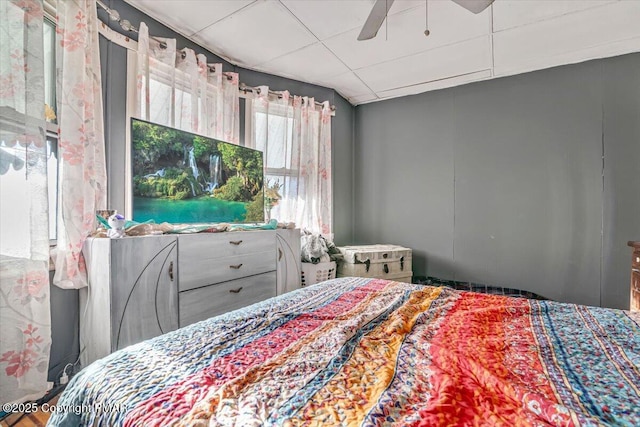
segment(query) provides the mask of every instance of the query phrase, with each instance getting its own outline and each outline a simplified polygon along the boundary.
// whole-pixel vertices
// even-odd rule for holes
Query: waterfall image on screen
[[[218,223],[225,222],[244,223],[264,221],[263,162],[262,152],[211,138],[136,119],[131,120],[133,220],[139,222],[149,221],[176,223]]]

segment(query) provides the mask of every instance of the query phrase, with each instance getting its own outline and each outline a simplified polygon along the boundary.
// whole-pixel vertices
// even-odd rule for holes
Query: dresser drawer
[[[273,247],[268,251],[243,255],[225,257],[221,258],[217,257],[197,258],[193,257],[182,260],[179,264],[179,278],[178,285],[179,291],[186,291],[192,289],[263,273],[276,270],[276,255],[275,248]]]
[[[182,268],[182,262],[193,259],[199,259],[203,260],[230,256],[241,255],[272,250],[275,246],[276,239],[274,230],[254,232],[249,231],[245,232],[205,233],[178,236],[179,256],[180,268]]]
[[[179,293],[179,323],[181,327],[261,301],[276,295],[276,272],[271,272],[222,283],[191,290]]]

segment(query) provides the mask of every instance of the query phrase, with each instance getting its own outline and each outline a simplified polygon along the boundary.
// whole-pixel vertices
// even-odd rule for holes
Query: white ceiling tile
[[[377,96],[373,94],[366,94],[368,95],[363,95],[351,97],[348,98],[349,102],[353,104],[353,105],[357,105],[363,103],[374,101],[378,100]]]
[[[635,52],[640,52],[640,37],[628,39],[568,52],[562,55],[547,57],[541,57],[536,60],[527,61],[508,67],[497,67],[494,72],[494,77],[501,77],[518,74],[559,66],[583,62],[595,59],[599,59],[628,54]]]
[[[594,59],[594,51],[600,57],[604,57],[619,54],[620,42],[640,37],[640,1],[622,1],[603,6],[557,17],[534,24],[502,31],[494,35],[494,47],[495,75],[511,74],[525,70],[538,69],[575,61]],[[633,45],[629,45],[629,52],[640,51],[640,44],[636,44],[634,49]],[[615,51],[606,47],[616,43]]]
[[[280,3],[272,1],[259,1],[251,5],[194,35],[195,40],[203,43],[217,53],[237,64],[250,67],[270,60],[314,43],[318,40]]]
[[[356,40],[361,29],[356,29],[325,40],[324,44],[338,56],[353,70],[431,49],[484,35],[490,33],[490,14],[488,10],[476,15],[467,11],[461,7],[450,1],[437,1],[429,3],[429,28],[431,33],[428,37],[424,36],[425,24],[425,9],[424,5],[388,17],[388,32],[384,24],[375,39],[364,41]]]
[[[322,79],[333,75],[342,74],[350,70],[332,53],[325,46],[318,42],[317,43],[277,58],[260,65],[261,69],[271,73],[292,77],[293,79],[314,83]]]
[[[411,56],[361,69],[355,72],[375,93],[407,86],[420,84],[432,81],[489,69],[491,68],[491,61],[490,40],[489,36],[483,36],[478,38],[438,48]]]
[[[364,102],[361,100],[366,99],[378,99],[376,95],[371,91],[368,92],[364,94],[354,95],[348,95],[344,93],[340,90],[339,89],[335,89],[338,94],[339,94],[347,100],[352,104],[354,105],[357,103],[353,100],[360,100],[358,101],[357,102]]]
[[[303,24],[321,40],[348,30],[361,27],[364,23],[376,0],[336,0],[314,1],[288,0],[281,0],[284,5],[294,14],[298,17]]]
[[[350,70],[349,72],[318,81],[319,84],[336,89],[342,96],[350,97],[372,93],[370,89],[352,72]]]
[[[389,12],[389,15],[393,15],[402,11],[421,6],[425,4],[425,0],[395,0]]]
[[[558,0],[541,2],[540,0],[498,0],[493,4],[494,24],[494,30],[496,32],[537,22],[547,19],[603,5],[618,0]]]
[[[352,29],[360,29],[365,22],[375,3],[375,0],[326,0],[320,1],[304,0],[280,0],[284,5],[312,32],[321,40]],[[424,0],[396,0],[389,11],[390,16],[408,9],[424,5]]]
[[[189,36],[245,7],[256,0],[218,0],[214,1],[198,0],[183,0],[179,1],[171,0],[127,0],[130,4],[148,14],[163,23],[178,31],[180,33]]]
[[[377,94],[380,99],[386,99],[421,93],[429,91],[447,88],[469,83],[488,79],[492,77],[492,74],[490,70],[485,70],[483,71],[475,72],[456,77],[446,78],[422,84],[415,85],[398,89],[394,89],[387,91],[382,91]]]

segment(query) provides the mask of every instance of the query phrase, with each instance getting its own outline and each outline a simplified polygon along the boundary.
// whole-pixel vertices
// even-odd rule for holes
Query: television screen
[[[260,151],[133,118],[131,119],[133,220],[139,222],[150,221],[175,223],[209,223],[232,222],[237,223],[264,222],[263,155]]]

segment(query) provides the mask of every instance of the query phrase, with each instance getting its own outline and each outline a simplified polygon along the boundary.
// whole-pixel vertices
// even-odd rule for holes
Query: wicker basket
[[[304,287],[327,280],[334,279],[336,276],[336,263],[333,261],[329,262],[315,264],[303,262],[301,264],[301,286]]]

